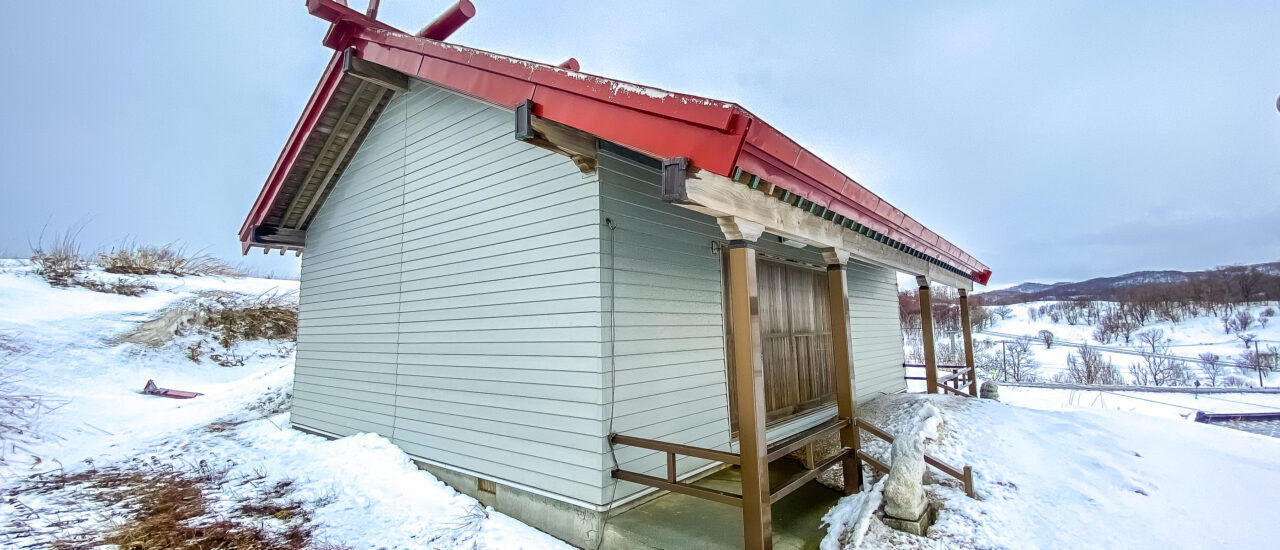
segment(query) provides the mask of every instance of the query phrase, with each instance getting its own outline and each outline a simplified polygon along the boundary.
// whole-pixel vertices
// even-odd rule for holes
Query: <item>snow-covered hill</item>
[[[1009,287],[981,293],[988,303],[1019,303],[1028,300],[1068,300],[1078,297],[1084,297],[1094,299],[1114,299],[1112,293],[1118,290],[1139,285],[1185,282],[1194,278],[1204,277],[1208,271],[1189,271],[1161,270],[1159,271],[1138,271],[1115,276],[1099,277],[1081,281],[1065,281],[1053,283],[1026,282]],[[1243,266],[1253,268],[1262,273],[1270,275],[1280,275],[1280,261]]]

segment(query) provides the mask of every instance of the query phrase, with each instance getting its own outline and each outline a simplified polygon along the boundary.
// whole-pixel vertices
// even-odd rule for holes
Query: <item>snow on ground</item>
[[[1060,303],[1052,300],[1011,305],[1014,314],[1002,321],[997,317],[992,325],[984,331],[974,335],[975,348],[985,339],[996,343],[990,352],[999,357],[1001,341],[1007,338],[982,334],[985,332],[1035,337],[1042,330],[1049,330],[1059,342],[1079,343],[1087,342],[1101,352],[1128,378],[1128,365],[1138,362],[1139,357],[1135,355],[1107,352],[1106,347],[1140,351],[1136,336],[1128,346],[1122,340],[1100,345],[1093,337],[1095,326],[1082,323],[1071,325],[1063,321],[1055,323],[1043,316],[1033,322],[1027,312],[1028,308]],[[1246,350],[1237,336],[1225,332],[1220,319],[1208,314],[1174,323],[1166,321],[1153,321],[1134,331],[1135,336],[1138,332],[1158,328],[1170,342],[1168,354],[1196,359],[1200,353],[1211,352],[1220,356],[1225,364],[1235,360]],[[1066,369],[1068,355],[1076,353],[1078,348],[1058,344],[1048,349],[1037,339],[1032,348],[1035,358],[1040,364],[1040,374],[1047,379]],[[1260,346],[1280,344],[1280,320],[1274,319],[1264,328],[1256,321],[1246,332],[1257,336]],[[1257,318],[1269,307],[1280,310],[1280,304],[1272,302],[1246,308]],[[1280,371],[1264,376],[1266,386],[1280,386]],[[1232,372],[1257,385],[1257,371]],[[1193,363],[1192,372],[1199,372]]]
[[[1174,420],[1194,421],[1195,413],[1199,411],[1214,413],[1233,413],[1280,412],[1280,394],[1260,393],[1213,393],[1082,390],[1047,388],[1019,387],[1003,385],[999,389],[1000,401],[1019,406],[1043,410],[1105,409],[1128,412]]]
[[[18,373],[17,385],[28,393],[43,395],[56,409],[42,416],[36,427],[42,437],[25,456],[7,455],[0,465],[0,491],[20,487],[27,475],[53,471],[74,472],[137,460],[182,468],[197,464],[216,464],[235,476],[294,481],[294,497],[314,504],[311,517],[318,525],[316,540],[348,548],[445,548],[474,543],[478,548],[568,548],[557,540],[501,514],[480,508],[475,500],[458,493],[415,466],[404,453],[380,435],[364,434],[332,441],[288,429],[288,415],[264,413],[255,403],[288,392],[292,386],[293,354],[279,343],[257,342],[242,344],[238,352],[248,357],[244,367],[220,367],[206,360],[198,365],[187,359],[180,343],[154,349],[134,344],[113,344],[113,340],[172,303],[194,296],[196,291],[221,291],[253,295],[297,290],[297,281],[203,277],[145,277],[159,289],[136,298],[72,289],[52,288],[33,273],[24,261],[0,261],[0,334],[24,349],[15,353],[0,352],[0,369]],[[17,494],[16,501],[0,502],[0,528],[12,521],[34,522],[64,520],[58,495]],[[161,386],[204,393],[192,400],[165,399],[139,393],[149,378]],[[111,526],[124,520],[87,514],[70,522],[81,528],[96,521]],[[25,509],[45,510],[37,519],[29,519],[18,512]],[[1,535],[0,546],[30,543]],[[457,529],[472,520],[474,529]],[[98,271],[91,276],[111,277]]]
[[[940,408],[944,419],[937,442],[928,446],[930,454],[954,465],[973,466],[979,499],[968,499],[956,482],[938,473],[925,490],[941,512],[927,539],[894,531],[873,517],[860,548],[1015,548],[1019,549],[1094,548],[1158,549],[1177,548],[1275,548],[1280,526],[1273,521],[1271,488],[1280,486],[1280,440],[1209,425],[1175,421],[1112,410],[1042,411],[979,399],[901,394],[882,397],[859,409],[871,423],[898,434],[915,421],[916,410],[926,401]],[[855,522],[866,495],[847,496],[829,517]],[[856,529],[848,528],[842,540],[824,540],[824,548],[851,548]],[[863,442],[874,456],[887,457],[887,446],[867,436]]]
[[[19,385],[27,392],[45,395],[57,408],[40,419],[37,429],[44,435],[27,456],[6,455],[0,474],[0,491],[21,487],[29,475],[58,470],[73,472],[141,461],[180,469],[207,463],[265,484],[293,479],[294,497],[310,504],[318,542],[352,548],[568,548],[563,543],[462,496],[414,466],[406,455],[384,438],[367,433],[332,441],[287,429],[288,416],[259,405],[289,391],[292,377],[292,354],[276,342],[245,343],[246,365],[230,368],[188,361],[180,343],[154,349],[132,344],[113,344],[114,339],[175,302],[209,290],[254,294],[295,290],[297,282],[254,279],[147,277],[159,289],[135,298],[49,287],[22,262],[0,262],[0,334],[24,349],[0,355],[6,373],[21,367]],[[1280,440],[1186,421],[1155,406],[1122,406],[1125,396],[1049,393],[1005,387],[1005,399],[1040,410],[986,401],[940,396],[887,395],[862,410],[872,422],[897,434],[913,421],[918,404],[926,399],[941,409],[944,421],[931,452],[948,463],[974,466],[980,500],[967,499],[955,483],[938,475],[927,488],[942,512],[928,539],[891,531],[875,518],[868,521],[865,548],[1258,548],[1272,546],[1280,530],[1269,516],[1269,488],[1280,486]],[[81,528],[122,522],[67,506],[66,494],[17,494],[0,504],[0,524],[68,521]],[[1271,407],[1277,396],[1229,394],[1186,404],[1187,396],[1152,395],[1152,399],[1210,410],[1234,410],[1235,406]],[[204,393],[186,402],[143,395],[138,390],[152,377],[162,386]],[[857,522],[857,510],[837,509],[831,517]],[[871,453],[886,457],[887,447],[866,437]],[[0,528],[0,546],[27,544],[30,540],[5,539]],[[868,500],[851,497],[842,503],[855,508]],[[24,509],[43,510],[38,517],[20,516]]]

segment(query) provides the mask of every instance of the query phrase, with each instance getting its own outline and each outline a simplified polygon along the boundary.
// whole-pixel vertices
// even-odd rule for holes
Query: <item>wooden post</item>
[[[927,393],[934,394],[939,393],[937,378],[937,369],[935,353],[931,305],[929,281],[924,276],[916,276],[919,287],[919,298],[921,314],[923,349],[925,364]]]
[[[761,350],[756,259],[753,244],[763,230],[763,226],[733,217],[717,219],[729,243],[729,299],[732,337],[741,471],[744,548],[751,550],[770,550],[772,546],[770,491],[765,426],[763,361]]]
[[[854,367],[850,351],[850,345],[847,276],[845,266],[849,257],[849,253],[838,249],[829,249],[822,252],[827,263],[828,283],[828,307],[832,346],[833,372],[835,379],[835,390],[839,418],[847,420],[849,424],[840,430],[841,446],[851,450],[842,460],[844,488],[844,495],[852,495],[862,490],[862,474],[860,461],[855,456],[859,449],[858,432],[855,424],[856,414],[853,377]]]
[[[962,288],[959,291],[960,312],[963,335],[963,343],[965,351],[965,363],[968,368],[969,374],[969,394],[974,397],[978,397],[978,381],[976,375],[976,368],[974,358],[972,335],[972,331],[970,323],[970,315],[967,297],[967,291]]]

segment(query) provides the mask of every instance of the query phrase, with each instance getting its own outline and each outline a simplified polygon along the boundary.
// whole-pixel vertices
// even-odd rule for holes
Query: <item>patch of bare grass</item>
[[[216,276],[241,277],[245,275],[243,271],[211,255],[199,252],[188,252],[184,246],[173,243],[158,246],[128,243],[97,255],[96,264],[108,273],[137,275]]]
[[[209,359],[222,366],[242,366],[249,358],[236,352],[237,344],[250,341],[265,340],[283,343],[277,353],[286,357],[297,337],[298,307],[295,293],[273,292],[254,296],[236,295],[223,293],[211,295],[202,300],[200,322],[197,331],[209,341],[196,341],[187,348],[187,357],[198,362],[205,349],[209,350]]]
[[[266,483],[262,474],[232,475],[230,466],[216,467],[204,462],[184,470],[138,458],[120,465],[69,474],[54,472],[30,477],[9,492],[7,500],[19,511],[0,530],[0,541],[22,541],[54,548],[91,548],[110,544],[126,550],[180,549],[193,550],[217,549],[280,550],[327,547],[316,541],[309,507],[326,503],[307,503],[295,497],[293,480]]]
[[[273,292],[256,296],[224,295],[215,297],[207,310],[203,324],[216,338],[218,343],[226,349],[239,342],[257,340],[297,340],[298,307],[295,293]]]
[[[25,391],[18,384],[27,371],[19,362],[28,351],[28,347],[14,337],[0,333],[0,471],[14,469],[21,463],[31,460],[39,461],[30,449],[43,438],[37,428],[42,416],[65,403],[65,400],[50,399],[45,396]]]
[[[297,336],[298,306],[295,292],[272,292],[256,295],[245,295],[219,291],[209,291],[171,305],[154,318],[140,324],[131,332],[116,338],[117,342],[135,343],[155,347],[166,345],[178,337],[193,335],[200,337],[183,343],[183,353],[189,360],[198,363],[207,358],[222,366],[241,366],[252,357],[237,352],[238,343],[266,340],[277,344],[276,354],[285,358],[291,353]]]

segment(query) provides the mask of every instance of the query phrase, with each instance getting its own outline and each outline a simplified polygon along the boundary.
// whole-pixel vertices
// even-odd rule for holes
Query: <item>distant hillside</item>
[[[1115,292],[1124,288],[1147,284],[1180,283],[1197,278],[1208,276],[1211,271],[1194,271],[1188,272],[1171,270],[1161,271],[1139,271],[1117,276],[1095,278],[1079,282],[1061,282],[1048,284],[1044,283],[1028,282],[1004,289],[982,293],[987,304],[1008,303],[1019,303],[1043,300],[1068,300],[1078,298],[1086,298],[1104,300],[1112,298]],[[1269,262],[1249,266],[1269,275],[1280,275],[1280,262]]]

